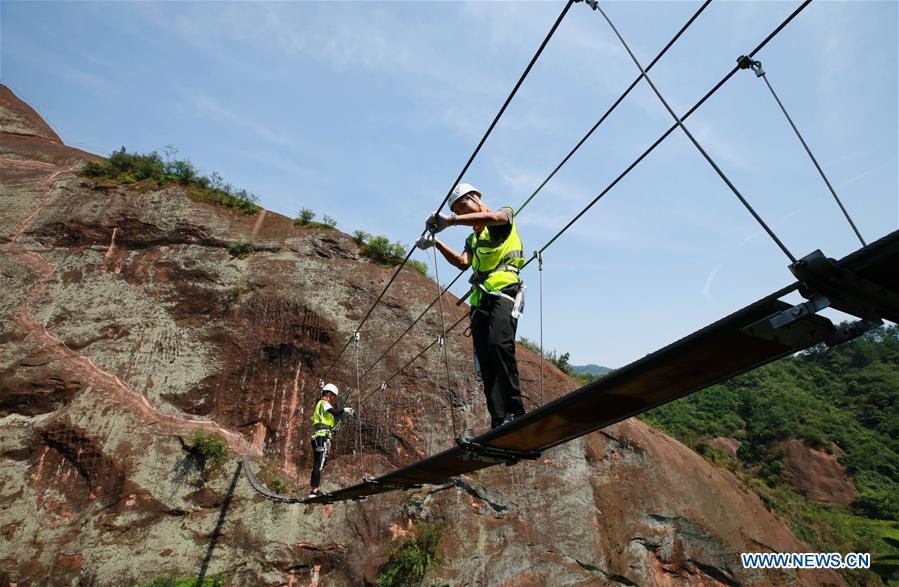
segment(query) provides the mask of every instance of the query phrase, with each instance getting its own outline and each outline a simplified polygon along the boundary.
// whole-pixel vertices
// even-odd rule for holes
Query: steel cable
[[[524,209],[542,190],[555,175],[583,145],[629,94],[643,77],[639,75],[625,90],[579,141],[571,148],[569,152],[521,205],[515,214],[516,218]],[[651,69],[692,24],[711,2],[713,0],[706,0],[670,40],[651,62],[647,69]],[[391,345],[377,360],[364,371],[363,377],[388,354],[391,349],[398,343],[437,301],[436,298]],[[466,271],[462,270],[442,292],[446,292],[462,275]]]
[[[538,252],[542,253],[560,237],[594,205],[674,131],[679,125],[675,123],[670,127],[649,147],[610,183],[571,220],[550,239]],[[686,120],[727,82],[739,70],[739,66],[735,66],[679,119],[682,121]],[[748,56],[752,57],[762,49],[813,0],[805,0],[802,4],[798,7],[767,36]],[[523,267],[527,267],[537,256],[532,256]]]
[[[438,372],[439,370],[439,353],[442,347],[447,379],[446,385],[449,396],[450,414],[455,438],[458,434],[455,415],[455,408],[457,401],[456,395],[452,388],[451,381],[448,355],[446,333],[446,328],[443,309],[443,296],[440,285],[439,276],[437,248],[433,246],[435,279],[438,292],[438,302],[441,328],[442,330],[441,337],[438,343]]]
[[[676,114],[650,77],[605,11],[597,3],[593,5],[595,10],[599,11],[619,40],[644,78],[665,108],[674,119],[677,125],[684,133],[720,177],[744,206],[781,249],[791,262],[795,263],[796,259],[789,250],[741,193],[701,145]]]
[[[827,177],[795,123],[769,81],[766,72],[762,69],[760,61],[747,60],[749,68],[759,77],[764,81],[774,99],[780,108],[792,128],[834,199],[856,235],[863,247],[867,245],[855,223]],[[741,68],[744,64],[740,63]]]
[[[523,265],[522,270],[540,255],[560,237],[622,179],[672,133],[679,126],[676,122],[666,131],[592,200],[570,221],[558,232]],[[812,0],[805,0],[747,55],[751,58],[760,51],[774,38],[797,16],[810,4]],[[726,83],[739,70],[739,66],[735,66],[680,118],[680,121],[686,120]],[[389,382],[403,371],[436,343],[436,339],[403,366],[398,369],[378,388],[374,389],[364,397],[363,403],[380,389],[384,389]],[[464,315],[446,331],[451,331],[468,316]]]
[[[567,0],[566,4],[525,69],[475,149],[437,209],[438,214],[448,200],[455,186],[459,183],[507,108],[513,98],[554,34],[575,0]],[[414,244],[404,259],[397,267],[395,272],[364,316],[354,332],[358,332],[362,327],[410,258],[415,249]],[[337,362],[349,346],[350,338],[326,371],[325,379],[329,376]],[[422,231],[422,236],[428,231]]]

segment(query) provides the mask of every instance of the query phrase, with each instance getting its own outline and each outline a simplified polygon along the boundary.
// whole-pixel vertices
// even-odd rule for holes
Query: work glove
[[[437,213],[433,213],[427,218],[426,225],[427,229],[433,234],[441,231],[447,228],[455,217],[455,215],[449,215]]]
[[[421,237],[416,241],[416,246],[422,250],[426,250],[435,245],[435,240],[433,235],[426,235]]]
[[[345,408],[344,409],[344,413],[349,416],[353,416],[354,415],[354,411],[352,408],[348,407],[347,407]]]

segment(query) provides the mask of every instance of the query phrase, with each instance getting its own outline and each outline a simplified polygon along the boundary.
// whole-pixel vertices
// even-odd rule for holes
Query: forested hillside
[[[899,328],[887,326],[833,349],[819,346],[648,412],[641,418],[683,441],[714,462],[737,472],[762,496],[769,508],[789,519],[797,535],[824,549],[867,551],[880,553],[879,573],[887,580],[896,572],[899,540],[899,355]],[[784,458],[798,440],[813,456],[817,450],[834,456],[857,491],[850,503],[841,505],[815,503],[786,481]]]

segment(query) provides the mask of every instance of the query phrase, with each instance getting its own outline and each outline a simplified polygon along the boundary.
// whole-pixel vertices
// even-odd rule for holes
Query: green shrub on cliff
[[[322,222],[314,221],[316,213],[307,208],[302,208],[299,212],[298,216],[294,219],[294,225],[299,227],[306,228],[335,229],[337,225],[337,221],[328,215],[323,216]]]
[[[416,523],[412,535],[398,538],[394,540],[386,563],[380,570],[377,579],[377,587],[395,587],[416,585],[420,584],[431,565],[438,565],[442,563],[442,554],[439,550],[444,528],[442,523],[434,524]]]
[[[407,263],[411,266],[422,275],[427,276],[428,268],[427,264],[423,262],[414,259],[410,259]]]
[[[228,456],[228,450],[224,438],[217,434],[212,433],[208,434],[200,428],[196,428],[192,433],[188,447],[189,452],[204,469],[207,465],[211,468],[215,468],[223,465]]]
[[[370,259],[381,265],[394,266],[401,264],[408,253],[405,247],[399,242],[391,243],[387,236],[376,236],[361,230],[355,230],[353,239],[359,247],[360,255]],[[410,259],[406,263],[424,275],[427,275],[427,265],[421,261]]]
[[[237,189],[223,181],[221,176],[215,172],[209,177],[204,176],[187,160],[163,158],[155,151],[148,154],[128,153],[123,146],[119,151],[115,151],[106,160],[98,162],[89,161],[83,165],[80,172],[83,176],[101,179],[108,179],[126,183],[145,181],[153,182],[160,187],[167,184],[176,183],[185,186],[190,197],[195,200],[209,202],[233,209],[239,210],[246,214],[254,214],[262,208],[257,204],[258,196],[243,189]],[[167,155],[176,153],[174,149],[166,150]]]
[[[229,253],[233,258],[242,259],[248,256],[253,250],[253,246],[251,242],[241,240],[231,243],[228,249]]]
[[[269,488],[276,493],[283,493],[287,487],[286,482],[283,477],[277,476],[269,483]]]

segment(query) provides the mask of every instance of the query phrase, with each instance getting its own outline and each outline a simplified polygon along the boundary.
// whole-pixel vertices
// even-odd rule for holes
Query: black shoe
[[[322,496],[322,492],[318,487],[317,489],[313,489],[307,497],[307,499],[311,499]]]
[[[511,422],[517,417],[513,414],[509,414],[502,420],[501,425],[505,425]]]

